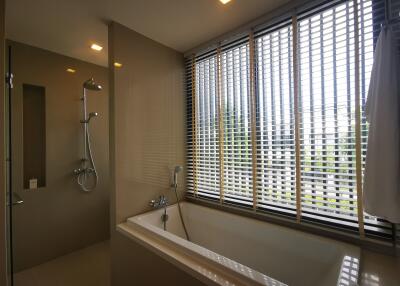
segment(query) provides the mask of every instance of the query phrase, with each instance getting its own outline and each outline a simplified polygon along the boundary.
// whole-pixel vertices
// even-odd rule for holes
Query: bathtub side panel
[[[145,286],[172,285],[204,286],[204,284],[160,257],[132,240],[117,232],[112,238],[111,242],[114,256],[113,263],[117,266],[113,268],[114,273],[112,283],[111,285],[120,286],[145,285]]]

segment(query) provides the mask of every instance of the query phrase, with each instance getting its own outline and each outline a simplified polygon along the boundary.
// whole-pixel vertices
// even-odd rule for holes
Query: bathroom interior
[[[0,154],[1,163],[0,228],[0,286],[36,286],[269,285],[326,285],[399,286],[400,279],[400,0],[97,0],[75,1],[61,0],[0,0],[0,72],[5,80],[1,83]]]

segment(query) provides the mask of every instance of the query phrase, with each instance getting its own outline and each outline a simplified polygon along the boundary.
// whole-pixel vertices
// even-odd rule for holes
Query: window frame
[[[263,220],[268,217],[267,221],[271,220],[270,215],[275,216],[273,221],[279,223],[281,220],[292,227],[299,225],[306,230],[310,231],[309,227],[318,229],[318,233],[322,228],[322,233],[334,233],[335,238],[339,237],[339,239],[345,240],[349,239],[358,243],[365,240],[365,238],[360,238],[358,234],[358,228],[341,223],[336,223],[330,220],[328,216],[325,220],[309,217],[302,217],[300,222],[295,222],[296,213],[291,212],[284,212],[279,209],[277,210],[265,209],[257,207],[255,212],[249,204],[238,201],[225,201],[222,203],[220,198],[211,198],[196,192],[192,194],[188,192],[186,196],[188,200],[201,203],[213,207],[226,209],[228,211],[235,210],[235,213],[241,213],[247,215],[249,211],[252,211],[251,217],[257,218]],[[346,2],[351,2],[346,0],[339,1],[325,1],[323,6],[317,6],[309,8],[298,15],[297,19],[301,20]],[[291,18],[285,18],[267,28],[265,26],[254,34],[258,37],[263,34],[279,29],[281,26],[291,22]],[[193,125],[193,121],[189,114],[193,114],[190,98],[187,103],[188,125],[188,146],[191,145],[193,133],[191,135]],[[393,234],[386,236],[380,233],[367,232],[367,238],[376,239],[385,245],[393,239]],[[212,50],[202,55],[187,59],[187,71],[199,59],[203,59],[210,56],[215,56],[219,51]],[[247,35],[239,40],[220,46],[220,50],[226,50],[239,45],[246,41]],[[193,82],[190,83],[190,77],[187,77],[187,83],[188,97],[193,96],[192,91]],[[373,26],[376,20],[382,15],[375,15],[373,10]],[[257,75],[257,70],[254,69],[256,89],[258,80]],[[188,174],[193,171],[188,163]],[[373,3],[384,2],[381,0],[372,0]],[[189,150],[188,154],[194,150]],[[288,224],[285,220],[289,220]],[[374,36],[376,34],[374,29]]]

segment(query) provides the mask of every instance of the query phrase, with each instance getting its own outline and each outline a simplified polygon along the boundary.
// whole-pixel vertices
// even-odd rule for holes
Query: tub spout
[[[156,209],[159,208],[166,207],[168,204],[168,200],[164,195],[160,195],[158,199],[154,199],[149,202],[149,206]]]

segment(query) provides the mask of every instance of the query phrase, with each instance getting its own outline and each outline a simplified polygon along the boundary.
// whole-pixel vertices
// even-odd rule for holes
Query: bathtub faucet
[[[166,207],[168,205],[168,201],[166,197],[164,195],[160,195],[158,199],[156,200],[154,200],[154,199],[149,202],[149,206],[151,206],[153,208],[159,208]]]
[[[158,199],[156,200],[154,200],[154,199],[149,202],[149,205],[153,208],[157,209],[160,208],[164,208],[164,211],[161,217],[161,220],[163,224],[163,228],[165,231],[167,226],[166,226],[168,218],[167,211],[168,200],[167,199],[164,195],[160,195]]]

